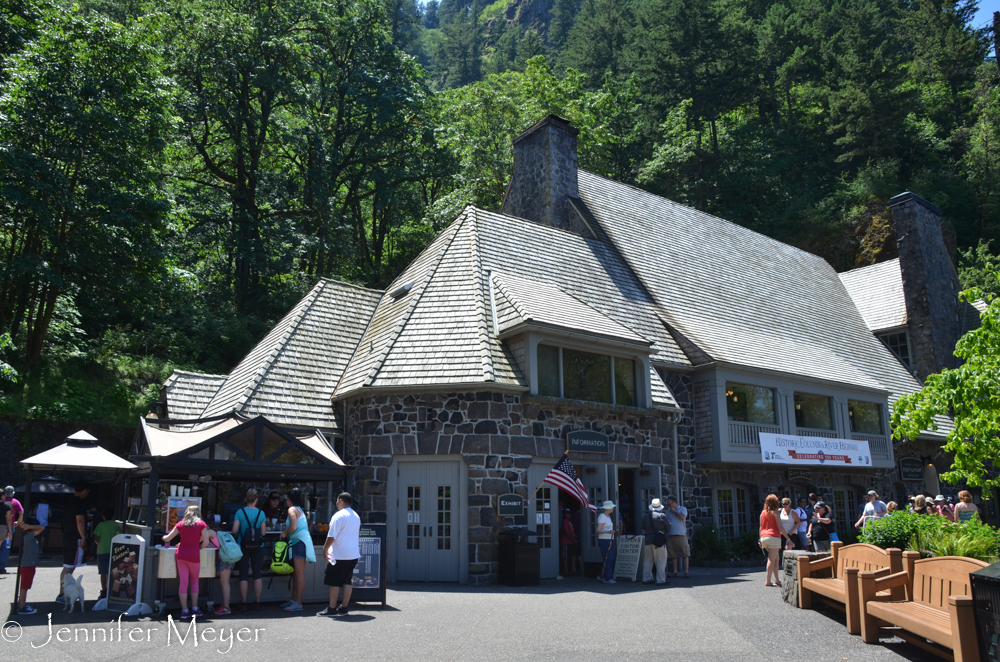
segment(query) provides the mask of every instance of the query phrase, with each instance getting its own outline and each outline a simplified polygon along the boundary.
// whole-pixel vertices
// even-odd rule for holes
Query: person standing
[[[886,504],[879,499],[877,491],[871,490],[867,493],[868,501],[854,527],[859,528],[868,521],[880,519],[888,513]]]
[[[816,552],[829,552],[831,547],[831,535],[835,530],[835,525],[833,520],[833,516],[825,502],[820,501],[815,504],[813,516],[809,525],[809,529],[808,534],[812,542]]]
[[[802,550],[809,550],[808,528],[812,513],[812,507],[808,505],[806,498],[798,498],[798,506],[795,511],[798,516],[800,521],[799,526],[796,532],[798,539],[798,548]]]
[[[316,559],[308,524],[303,507],[304,503],[300,488],[293,488],[286,496],[286,504],[288,508],[288,527],[278,535],[280,539],[288,538],[290,557],[294,568],[293,577],[293,591],[291,600],[281,608],[285,611],[294,612],[303,610],[302,601],[305,588],[305,567],[307,562],[315,563]]]
[[[973,519],[980,518],[978,507],[973,502],[971,493],[967,490],[963,490],[958,493],[959,503],[955,505],[954,512],[956,522],[967,522]]]
[[[9,485],[5,487],[4,493],[8,504],[10,504],[13,523],[13,527],[17,528],[23,520],[24,513],[24,509],[19,500],[15,498],[15,488]]]
[[[107,598],[108,577],[110,570],[110,563],[112,539],[122,531],[120,526],[113,518],[113,509],[109,507],[104,510],[104,520],[95,526],[93,535],[97,543],[97,562],[101,585],[101,592],[98,598]]]
[[[778,513],[779,524],[781,529],[781,536],[784,549],[789,550],[795,548],[798,528],[800,523],[798,515],[796,511],[792,510],[791,501],[790,497],[784,497],[781,504],[781,508]]]
[[[47,547],[49,534],[49,518],[50,508],[48,503],[48,499],[44,494],[39,497],[39,502],[34,509],[34,516],[39,525],[43,527],[43,531],[38,535],[38,539],[40,547],[41,556],[45,557],[45,548]]]
[[[915,497],[912,511],[914,514],[923,515],[929,514],[926,497],[922,494]]]
[[[571,510],[567,507],[563,513],[562,522],[560,528],[560,560],[563,574],[558,577],[573,575],[578,574],[578,568],[576,564],[575,546],[579,541],[571,520]]]
[[[614,535],[615,527],[612,516],[616,506],[613,501],[605,500],[602,505],[603,512],[598,516],[596,526],[597,530],[598,544],[602,559],[602,568],[598,579],[607,585],[616,583],[613,577],[615,555],[614,546]]]
[[[62,524],[63,567],[60,578],[60,592],[55,601],[61,605],[64,601],[62,589],[62,579],[73,573],[82,562],[86,541],[86,502],[90,489],[88,481],[82,479],[73,483],[74,495],[64,510]]]
[[[656,570],[655,580],[657,584],[667,584],[666,571],[668,553],[667,548],[668,534],[671,527],[659,498],[652,500],[649,506],[649,513],[642,519],[641,532],[645,537],[645,543],[643,569],[643,584],[650,584],[654,582],[653,570],[654,562]]]
[[[782,533],[777,518],[777,512],[780,508],[778,496],[771,494],[766,497],[764,507],[760,515],[759,534],[759,545],[767,553],[766,586],[780,586],[780,580],[778,566],[778,559],[781,546],[781,539]],[[770,581],[773,575],[774,581]]]
[[[21,578],[18,599],[18,615],[31,615],[37,613],[36,609],[26,603],[28,589],[32,588],[34,578],[40,554],[38,538],[44,527],[39,524],[37,519],[30,516],[22,519],[20,526],[23,532],[22,543],[23,552],[20,561]]]
[[[12,541],[13,525],[13,519],[11,505],[7,503],[5,494],[0,493],[0,574],[7,574],[6,564],[9,557]]]
[[[954,517],[954,512],[952,506],[948,503],[943,495],[937,495],[934,499],[933,511],[939,514],[948,520],[953,521]]]
[[[198,606],[201,549],[207,546],[209,541],[208,525],[201,519],[200,507],[192,504],[187,507],[182,521],[178,522],[173,529],[162,538],[164,543],[168,543],[179,534],[180,540],[175,553],[175,558],[179,583],[178,591],[182,610],[180,615],[181,619],[203,615]],[[190,592],[192,610],[188,610],[188,596]]]
[[[688,513],[687,509],[679,504],[676,498],[672,496],[667,496],[667,510],[665,514],[670,525],[670,529],[667,533],[667,549],[668,555],[672,562],[673,571],[671,576],[678,577],[682,565],[684,572],[684,578],[690,578],[689,563],[690,552],[687,535],[686,520]]]
[[[343,617],[348,615],[353,586],[354,569],[360,557],[359,539],[361,522],[359,517],[353,509],[353,499],[351,493],[343,492],[337,498],[337,512],[330,521],[328,536],[324,544],[324,556],[328,561],[324,576],[324,582],[329,588],[329,606],[317,614],[324,616]],[[339,609],[337,603],[341,588],[343,592]]]
[[[234,515],[232,531],[236,541],[241,547],[243,555],[237,563],[239,570],[239,588],[242,612],[247,610],[247,596],[251,572],[254,580],[255,610],[260,611],[261,607],[260,603],[263,587],[262,574],[263,552],[262,544],[265,532],[266,518],[265,514],[257,508],[258,496],[257,490],[250,488],[245,495],[245,506]],[[256,530],[257,535],[250,534]],[[224,604],[228,607],[228,600]]]

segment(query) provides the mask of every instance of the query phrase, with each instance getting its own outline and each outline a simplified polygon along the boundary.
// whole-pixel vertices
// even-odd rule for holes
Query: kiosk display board
[[[174,528],[178,521],[183,519],[185,511],[189,505],[195,505],[202,509],[202,497],[168,497],[163,526],[165,531],[169,531]]]
[[[145,560],[146,542],[141,536],[130,534],[120,534],[112,538],[110,556],[106,610],[131,614],[152,612],[142,601],[142,591]]]
[[[623,535],[617,539],[617,552],[613,578],[624,578],[635,581],[645,544],[645,535]]]
[[[384,608],[386,600],[386,524],[362,524],[360,529],[359,542],[360,556],[354,570],[352,599],[358,602],[379,602]]]

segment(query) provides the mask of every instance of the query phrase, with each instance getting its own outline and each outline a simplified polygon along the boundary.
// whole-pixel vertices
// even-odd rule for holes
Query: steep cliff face
[[[537,31],[540,36],[545,37],[547,32],[554,0],[511,0],[504,14],[505,19],[519,26],[522,30],[533,29]]]

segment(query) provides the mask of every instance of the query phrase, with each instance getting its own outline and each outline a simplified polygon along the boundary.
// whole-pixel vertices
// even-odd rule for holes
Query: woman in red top
[[[183,519],[167,534],[163,537],[163,542],[168,544],[175,536],[180,535],[180,541],[176,551],[176,563],[179,582],[179,599],[182,607],[181,618],[186,619],[193,613],[194,617],[203,615],[198,606],[198,597],[199,589],[198,582],[200,571],[200,549],[208,545],[210,536],[207,524],[201,519],[199,506],[189,505],[186,510]],[[187,602],[187,592],[191,593],[193,611],[189,612]]]
[[[767,552],[768,558],[767,563],[766,586],[780,586],[778,570],[779,565],[778,561],[781,544],[781,532],[777,518],[777,512],[780,507],[780,503],[776,495],[772,494],[767,496],[763,509],[760,515],[760,547]],[[772,574],[775,579],[771,581]]]

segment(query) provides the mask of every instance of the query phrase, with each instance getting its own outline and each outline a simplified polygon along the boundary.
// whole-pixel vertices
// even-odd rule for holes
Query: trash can
[[[996,563],[970,574],[972,595],[974,603],[981,658],[990,662],[1000,662],[1000,563]]]
[[[537,532],[530,531],[525,527],[516,527],[502,530],[499,535],[498,581],[501,585],[514,586],[537,586],[540,582],[540,557],[539,544],[527,541],[529,536],[536,536]]]

